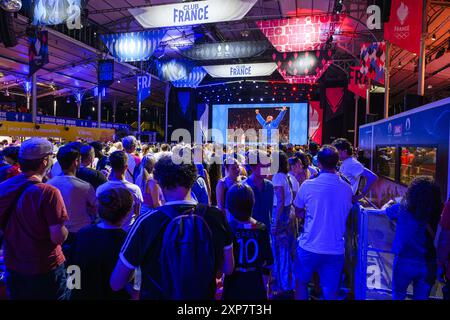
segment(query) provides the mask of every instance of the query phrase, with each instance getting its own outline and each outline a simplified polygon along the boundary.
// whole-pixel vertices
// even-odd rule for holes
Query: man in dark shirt
[[[120,250],[126,238],[126,232],[121,228],[122,224],[132,207],[133,203],[133,198],[131,192],[126,189],[117,188],[106,190],[99,195],[98,200],[99,205],[98,212],[101,219],[100,224],[89,226],[84,228],[78,232],[73,248],[73,264],[79,266],[82,274],[81,281],[81,288],[77,290],[72,290],[72,299],[81,299],[86,300],[90,299],[121,300],[130,298],[125,289],[117,292],[112,291],[109,284],[109,279],[119,256]]]
[[[273,207],[274,195],[274,188],[272,182],[266,178],[265,171],[269,171],[270,164],[269,163],[270,159],[266,152],[259,151],[250,151],[248,156],[249,160],[249,165],[251,169],[251,176],[243,182],[252,188],[255,200],[252,215],[254,219],[263,223],[268,227],[270,227]]]
[[[95,155],[94,148],[88,145],[86,145],[81,147],[80,151],[81,157],[81,165],[76,175],[78,178],[91,184],[95,190],[101,185],[107,182],[107,179],[103,173],[99,171],[92,168],[93,163]]]
[[[228,300],[267,300],[267,295],[266,288],[263,279],[263,269],[266,269],[273,264],[273,257],[268,228],[262,223],[251,217],[253,207],[255,200],[251,187],[245,184],[236,184],[229,189],[226,198],[226,207],[231,216],[230,225],[235,237],[234,243],[236,268],[232,274],[225,277],[223,299]]]
[[[103,147],[102,143],[98,141],[90,142],[90,146],[94,148],[95,156],[98,160],[96,167],[97,168],[95,169],[100,171],[105,170],[110,163],[109,162],[109,157],[105,155],[103,151]]]
[[[134,269],[140,267],[142,274],[142,280],[140,298],[145,299],[159,300],[164,298],[162,287],[162,267],[160,259],[164,230],[171,220],[168,215],[157,209],[140,216],[133,225],[122,248],[116,267],[111,277],[110,283],[113,290],[121,290],[127,284]],[[162,189],[166,201],[165,206],[171,206],[181,214],[191,211],[198,205],[191,198],[191,189],[197,177],[197,170],[195,164],[175,164],[171,155],[163,155],[155,165],[154,175]],[[230,274],[233,270],[234,265],[233,252],[233,238],[224,214],[216,208],[208,207],[203,217],[211,231],[215,257],[216,273]],[[210,298],[214,300],[214,292],[210,292]],[[215,279],[211,279],[211,283],[215,288]]]

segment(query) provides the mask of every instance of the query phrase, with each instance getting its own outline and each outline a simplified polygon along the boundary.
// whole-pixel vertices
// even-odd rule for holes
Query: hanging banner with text
[[[149,59],[159,45],[167,31],[161,30],[152,30],[150,31],[136,32],[112,34],[101,35],[101,38],[111,54],[120,61],[123,62],[144,61]]]
[[[323,111],[320,105],[320,101],[310,101],[309,106],[309,138],[313,141],[320,145],[322,145],[322,138],[323,116]]]
[[[392,0],[390,18],[389,22],[384,24],[384,39],[400,47],[401,48],[413,53],[420,54],[420,47],[422,28],[422,18],[424,13],[422,0]]]
[[[143,101],[149,97],[151,93],[151,75],[140,75],[142,76],[137,76],[137,102],[139,103]]]
[[[352,92],[360,97],[364,99],[366,99],[366,92],[369,86],[368,83],[368,78],[361,73],[360,71],[360,67],[351,67],[350,76],[348,87],[348,90]]]
[[[181,51],[181,53],[186,57],[195,60],[213,60],[230,59],[247,58],[257,56],[261,54],[271,46],[267,41],[243,41],[241,42],[210,43],[200,44],[196,45],[190,49]]]
[[[210,75],[215,78],[231,78],[240,77],[238,78],[247,77],[255,77],[268,76],[272,74],[277,68],[276,63],[272,63],[267,63],[244,64],[230,65],[225,65],[203,66],[206,71]]]
[[[290,52],[303,51],[322,50],[330,35],[339,30],[345,19],[345,14],[335,15],[327,15],[319,14],[317,15],[305,16],[282,19],[257,21],[256,23],[259,28],[275,48],[280,52]]]
[[[37,125],[33,123],[23,122],[14,122],[4,121],[0,127],[0,136],[27,137],[43,137],[47,138],[50,137],[66,139],[68,141],[75,141],[80,138],[88,140],[89,142],[94,141],[102,141],[106,142],[114,140],[115,131],[112,129],[80,128],[82,127],[55,125],[53,124],[41,124]]]
[[[371,80],[383,85],[385,81],[385,72],[386,50],[386,42],[376,42],[374,43],[364,43],[361,45],[360,58],[361,67],[360,68],[360,72]]]
[[[147,7],[127,9],[144,28],[157,28],[194,25],[227,21],[241,20],[255,4],[257,0],[207,0],[203,1],[187,2]]]

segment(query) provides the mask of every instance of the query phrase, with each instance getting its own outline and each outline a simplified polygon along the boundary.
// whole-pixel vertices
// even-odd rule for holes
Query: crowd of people
[[[132,135],[114,143],[86,142],[79,141],[61,144],[42,138],[33,138],[4,147],[1,151],[0,178],[0,238],[4,262],[7,294],[9,299],[204,299],[245,300],[290,299],[306,300],[312,297],[334,300],[343,298],[341,288],[351,283],[352,270],[348,271],[346,235],[350,213],[369,192],[378,177],[354,157],[353,146],[345,139],[337,139],[330,145],[319,146],[312,142],[306,146],[281,145],[278,150],[261,150],[250,147],[222,149],[213,144],[196,145],[180,144],[143,145]],[[397,222],[393,251],[395,255],[392,294],[394,299],[406,299],[409,284],[413,285],[415,299],[427,299],[437,278],[444,282],[450,275],[448,264],[450,249],[450,201],[443,206],[440,189],[429,177],[418,177],[411,184],[401,203],[387,203],[381,212]]]

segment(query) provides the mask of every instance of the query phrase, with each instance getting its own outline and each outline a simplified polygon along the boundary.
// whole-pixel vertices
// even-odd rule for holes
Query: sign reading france
[[[209,5],[207,4],[202,6],[196,3],[189,4],[183,5],[182,10],[175,8],[173,10],[173,23],[176,24],[187,21],[198,22],[207,22],[208,18],[208,9]]]
[[[137,76],[137,94],[138,102],[142,102],[150,96],[151,88],[151,76],[149,75],[145,75],[141,76]]]
[[[157,28],[193,25],[208,23],[215,23],[225,21],[241,20],[255,4],[258,0],[204,0],[191,3],[180,3],[129,9],[129,11],[144,28]]]
[[[234,65],[224,65],[202,66],[212,77],[217,78],[223,78],[246,77],[255,77],[268,76],[272,74],[277,68],[277,64],[273,62],[267,63],[240,64]]]

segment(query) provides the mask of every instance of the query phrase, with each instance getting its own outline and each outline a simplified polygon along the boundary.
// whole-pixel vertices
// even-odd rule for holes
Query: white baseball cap
[[[44,138],[30,138],[22,143],[19,152],[19,158],[26,160],[34,160],[41,159],[49,155],[53,154],[53,146],[51,142]]]

